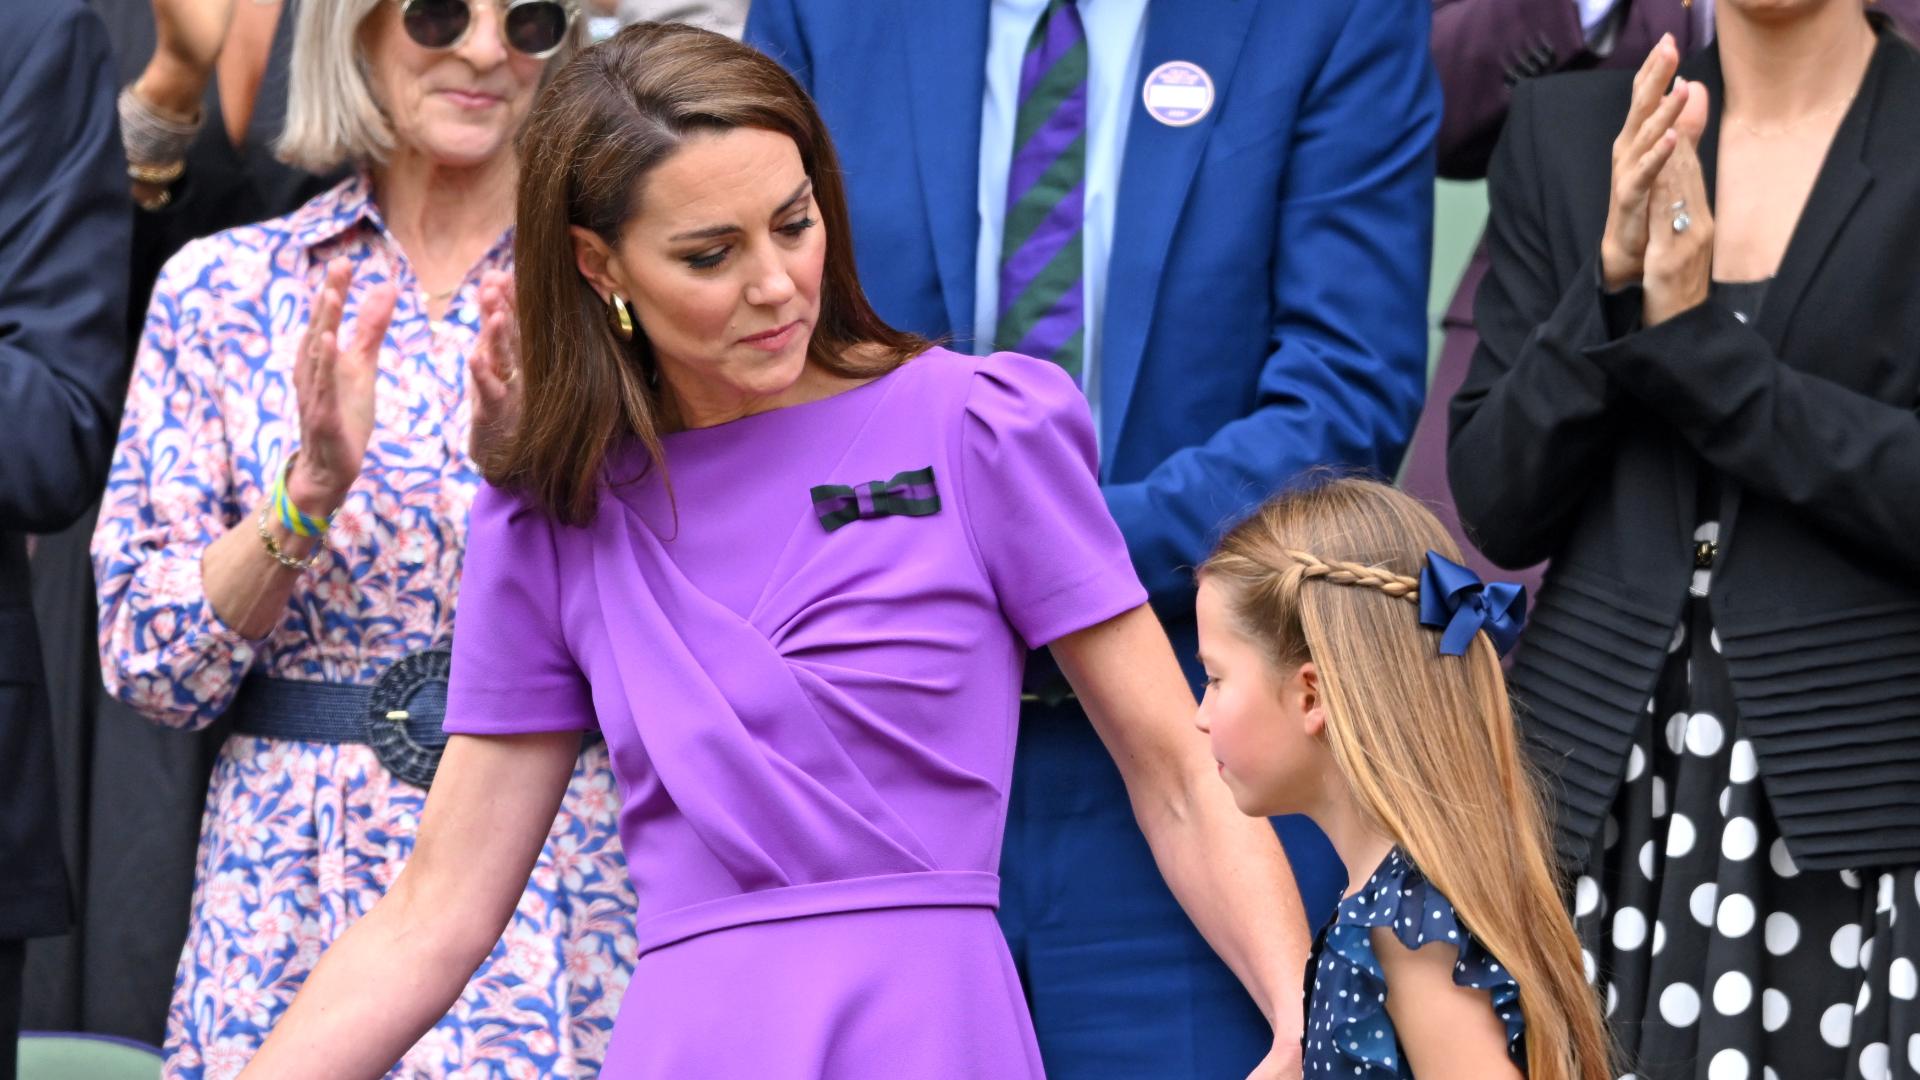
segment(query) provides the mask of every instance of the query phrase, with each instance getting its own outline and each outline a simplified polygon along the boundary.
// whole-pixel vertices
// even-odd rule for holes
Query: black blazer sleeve
[[[1639,330],[1592,352],[1592,357],[1649,412],[1665,420],[1713,467],[1736,478],[1748,490],[1802,511],[1810,519],[1920,577],[1920,424],[1915,402],[1888,404],[1782,362],[1763,335],[1714,304],[1705,304],[1654,327]],[[1909,279],[1920,284],[1920,253],[1914,254]]]
[[[1450,405],[1449,480],[1460,516],[1483,551],[1497,564],[1515,569],[1550,558],[1586,497],[1590,478],[1606,471],[1620,424],[1621,391],[1588,353],[1610,340],[1596,256],[1572,275],[1556,263],[1549,246],[1536,129],[1536,82],[1516,86],[1512,114],[1495,152],[1490,172],[1489,269],[1475,303],[1481,342],[1461,388]]]
[[[91,9],[71,0],[13,5],[0,26],[0,182],[0,531],[50,532],[71,524],[94,501],[104,483],[126,383],[125,317],[132,215],[117,122],[112,64],[105,29]]]

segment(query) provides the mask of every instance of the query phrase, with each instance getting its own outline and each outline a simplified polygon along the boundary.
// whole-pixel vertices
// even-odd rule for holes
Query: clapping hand
[[[1706,121],[1704,86],[1674,79],[1679,63],[1678,47],[1669,33],[1656,44],[1634,78],[1630,108],[1622,129],[1613,144],[1609,210],[1600,251],[1607,288],[1618,289],[1641,282],[1650,227],[1652,188],[1686,134],[1697,140]]]
[[[1705,85],[1676,78],[1680,55],[1671,34],[1659,40],[1635,76],[1627,119],[1613,145],[1609,211],[1600,250],[1602,273],[1609,290],[1640,284],[1646,288],[1645,322],[1653,326],[1705,300],[1710,282],[1713,228],[1697,147],[1708,118],[1708,92]]]
[[[1670,159],[1658,174],[1650,192],[1651,217],[1645,255],[1643,320],[1647,326],[1656,326],[1707,301],[1711,285],[1714,244],[1714,224],[1697,144],[1707,119],[1708,89],[1700,83],[1691,83],[1687,105],[1675,127],[1680,137]]]
[[[301,440],[288,477],[288,495],[299,510],[311,516],[325,516],[338,509],[360,472],[373,427],[379,354],[393,313],[397,291],[391,283],[376,284],[364,297],[350,347],[340,347],[340,322],[352,271],[345,259],[335,259],[328,264],[295,360],[294,372]]]
[[[489,451],[496,451],[511,433],[518,418],[520,400],[518,330],[514,309],[515,291],[512,275],[501,271],[487,271],[480,286],[481,322],[478,344],[469,359],[472,416],[469,443],[470,456],[479,463]]]

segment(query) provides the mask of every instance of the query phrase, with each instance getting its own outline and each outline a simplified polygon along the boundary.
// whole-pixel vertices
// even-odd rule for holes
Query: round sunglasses
[[[538,59],[550,56],[565,44],[575,13],[573,4],[557,0],[493,0],[501,6],[501,34],[507,46],[529,57]],[[453,49],[463,42],[473,25],[472,0],[400,0],[404,31],[415,44],[428,49]]]

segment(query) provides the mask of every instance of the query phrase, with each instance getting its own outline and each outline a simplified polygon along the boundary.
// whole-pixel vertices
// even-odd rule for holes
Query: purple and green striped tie
[[[1082,369],[1085,326],[1082,242],[1086,164],[1088,51],[1084,29],[1074,0],[1051,0],[1031,37],[1022,65],[1003,237],[996,347],[1055,361],[1079,380]]]

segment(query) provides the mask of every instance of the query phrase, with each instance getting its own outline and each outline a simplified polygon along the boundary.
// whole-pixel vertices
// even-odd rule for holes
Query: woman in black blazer
[[[1920,1077],[1920,881],[1920,196],[1920,54],[1853,0],[1719,0],[1719,45],[1683,64],[1666,42],[1639,73],[1593,73],[1522,82],[1492,169],[1491,267],[1476,308],[1484,339],[1452,408],[1449,471],[1459,510],[1485,552],[1504,566],[1554,560],[1512,676],[1528,739],[1556,797],[1557,847],[1575,881],[1573,905],[1629,1069],[1643,1079]]]

